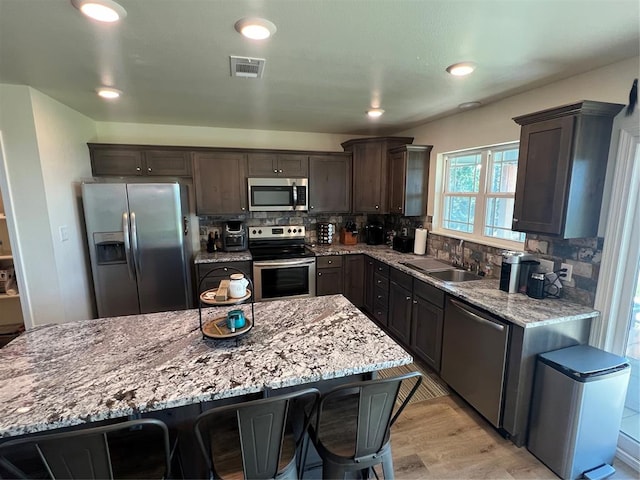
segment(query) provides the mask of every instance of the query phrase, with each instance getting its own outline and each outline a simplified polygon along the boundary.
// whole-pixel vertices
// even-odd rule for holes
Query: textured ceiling
[[[84,17],[66,0],[0,0],[0,82],[29,85],[95,120],[354,134],[387,134],[452,113],[461,102],[480,101],[485,104],[537,86],[625,59],[640,55],[640,2],[636,0],[155,0],[119,0],[129,14],[117,25],[99,24]],[[279,31],[263,44],[243,38],[234,29],[234,22],[245,16],[261,16],[275,23]],[[231,78],[229,55],[259,57],[267,60],[263,79]],[[449,64],[461,61],[474,61],[478,68],[470,77],[454,78],[444,71]],[[108,84],[125,92],[119,100],[109,103],[95,96],[95,87]],[[364,112],[371,106],[379,106],[387,112],[377,121],[368,120]]]

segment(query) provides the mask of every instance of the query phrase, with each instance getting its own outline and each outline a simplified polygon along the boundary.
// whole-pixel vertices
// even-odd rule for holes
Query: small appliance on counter
[[[366,244],[371,245],[378,245],[383,244],[385,240],[384,235],[384,230],[383,225],[377,222],[372,222],[365,225],[365,230]]]
[[[333,236],[335,232],[335,227],[333,224],[324,222],[317,222],[316,226],[317,230],[317,243],[321,245],[328,245],[332,244],[333,240]]]
[[[393,249],[402,253],[409,253],[413,252],[415,239],[414,237],[405,236],[399,235],[401,236],[394,236],[393,241],[393,246],[392,244]]]
[[[231,252],[238,251],[243,251],[248,249],[248,237],[246,228],[243,222],[239,221],[227,221],[224,225],[222,231],[222,247],[223,251]]]
[[[539,264],[532,254],[516,251],[504,251],[502,254],[502,265],[499,286],[500,290],[510,293],[526,293],[527,285],[530,274],[530,267]]]

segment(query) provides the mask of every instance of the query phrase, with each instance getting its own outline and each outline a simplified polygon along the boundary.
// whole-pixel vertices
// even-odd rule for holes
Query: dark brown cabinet
[[[339,154],[311,155],[309,159],[309,213],[330,212],[342,213],[350,211],[351,207],[352,162],[351,155],[346,153]]]
[[[234,269],[240,270],[248,278],[252,278],[251,265],[251,261],[237,261],[233,262],[227,262],[198,264],[196,265],[198,286],[205,276],[215,269],[216,271],[205,278],[199,289],[199,293],[212,288],[217,288],[221,280],[225,279],[229,279],[230,275],[238,272]]]
[[[374,264],[375,260],[371,257],[364,255],[364,289],[363,308],[366,313],[373,315],[374,305],[374,291],[375,287],[374,282],[374,277],[375,269]]]
[[[441,364],[442,340],[444,316],[444,306],[445,296],[444,292],[433,286],[415,279],[413,288],[411,340],[410,345],[412,353],[425,362],[439,373]]]
[[[410,144],[414,141],[412,137],[376,137],[350,140],[341,144],[345,151],[352,153],[353,163],[353,204],[352,211],[360,213],[388,213],[388,195],[389,191],[387,186],[388,166],[388,157],[387,152],[389,148],[405,144]]]
[[[389,213],[395,213],[407,216],[420,216],[426,214],[428,186],[429,178],[429,163],[432,146],[420,145],[404,145],[389,150]]]
[[[357,255],[346,255],[343,257],[344,273],[344,296],[359,308],[363,307],[365,290],[364,279],[365,281],[365,259],[364,255],[359,254]]]
[[[247,212],[246,154],[234,152],[193,152],[194,178],[196,201],[196,214],[201,215],[236,214]]]
[[[613,117],[622,109],[624,105],[590,101],[584,101],[513,118],[515,122],[522,126],[520,138],[518,169],[512,230],[570,238],[596,237],[597,233],[612,127]]]
[[[373,300],[372,314],[376,322],[386,329],[388,325],[389,297],[389,271],[390,267],[386,264],[378,260],[374,260],[373,289]]]
[[[343,293],[343,257],[337,256],[316,257],[316,296],[339,294]]]
[[[388,331],[402,343],[407,346],[410,344],[412,313],[412,286],[413,280],[411,276],[395,269],[391,269],[390,277],[389,298],[389,302]]]
[[[134,145],[97,144],[89,143],[89,148],[93,175],[98,176],[158,176],[191,177],[191,167],[190,152],[186,149],[179,147],[154,147]]]
[[[308,177],[309,173],[309,168],[308,155],[304,154],[295,154],[267,152],[248,153],[248,176],[253,177]]]

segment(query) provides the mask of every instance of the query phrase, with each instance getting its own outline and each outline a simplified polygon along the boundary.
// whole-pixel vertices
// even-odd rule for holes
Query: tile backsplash
[[[405,217],[393,214],[383,215],[349,214],[309,214],[305,212],[288,213],[284,212],[253,212],[239,216],[199,216],[201,248],[205,250],[208,233],[214,228],[221,230],[224,223],[229,220],[241,220],[249,227],[279,225],[303,225],[306,229],[306,243],[313,244],[317,243],[316,222],[331,222],[337,227],[333,243],[338,243],[339,229],[348,221],[355,222],[360,233],[358,241],[364,243],[364,227],[369,219],[384,223],[385,231],[395,231],[399,235],[404,227],[410,237],[414,234],[415,228],[422,227],[431,230],[432,220],[431,216],[421,217]],[[525,250],[540,258],[554,261],[554,271],[560,268],[561,262],[573,265],[573,277],[571,282],[563,282],[562,297],[587,306],[593,306],[600,267],[600,262],[604,238],[560,239],[538,235],[528,234],[525,243]],[[447,262],[471,265],[473,270],[479,269],[484,272],[488,278],[499,278],[503,249],[468,241],[461,241],[451,237],[435,234],[429,231],[427,246],[427,253]]]

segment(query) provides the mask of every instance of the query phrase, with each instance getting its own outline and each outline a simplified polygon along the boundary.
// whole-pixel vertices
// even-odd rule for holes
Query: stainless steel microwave
[[[249,211],[308,211],[308,178],[261,178],[253,177],[248,179]]]

